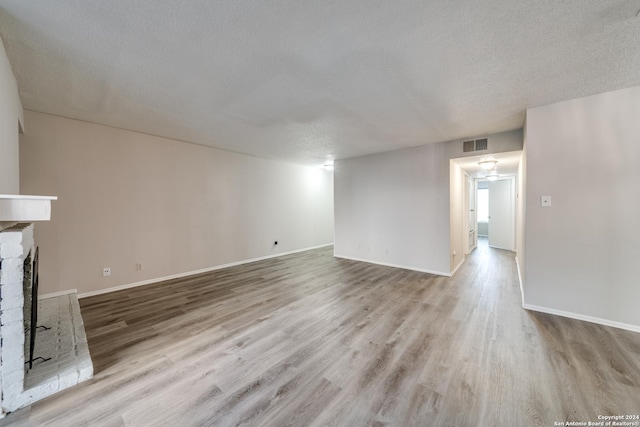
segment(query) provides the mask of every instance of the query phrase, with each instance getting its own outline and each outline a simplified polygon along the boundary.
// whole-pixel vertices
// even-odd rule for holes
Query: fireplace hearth
[[[19,223],[0,232],[0,393],[1,397],[0,418],[4,415],[92,377],[93,369],[77,297],[74,292],[41,300],[38,296],[39,275],[38,271],[39,251],[35,249],[33,234],[34,224]],[[41,325],[48,325],[49,329],[37,328]]]

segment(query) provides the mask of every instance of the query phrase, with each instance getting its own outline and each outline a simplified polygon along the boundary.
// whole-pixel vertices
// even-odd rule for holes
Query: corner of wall
[[[19,132],[23,127],[24,111],[19,96],[17,82],[1,38],[0,39],[0,193],[19,194]]]
[[[527,178],[527,120],[525,114],[525,119],[522,136],[523,136],[523,143],[522,152],[518,168],[518,183],[517,196],[516,219],[516,257],[515,257],[518,273],[519,284],[521,292],[522,305],[525,306],[526,302],[526,282],[526,232],[527,228],[526,215],[526,200]]]

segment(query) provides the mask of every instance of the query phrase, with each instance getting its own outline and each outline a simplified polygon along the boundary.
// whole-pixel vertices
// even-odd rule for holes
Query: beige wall
[[[526,285],[524,282],[525,276],[525,270],[526,224],[526,197],[527,165],[527,154],[526,127],[523,135],[524,141],[522,153],[518,168],[517,183],[516,206],[516,259],[518,267],[519,277],[522,296],[522,302],[524,305],[524,289]]]
[[[465,230],[463,216],[464,212],[465,195],[464,182],[465,184],[464,173],[460,166],[450,160],[450,240],[450,271],[454,271],[464,260],[465,253],[464,246],[464,240],[463,238]]]
[[[25,193],[58,195],[60,199],[52,204],[52,222],[36,224],[36,239],[41,249],[41,290],[46,293],[76,288],[81,292],[88,292],[329,243],[333,242],[333,186],[331,173],[320,169],[261,159],[181,142],[44,114],[25,111],[28,128],[21,141],[21,191]],[[111,267],[112,277],[101,277],[104,266]],[[136,263],[143,263],[143,271],[136,271]]]
[[[450,141],[337,161],[335,168],[335,252],[336,256],[448,275],[463,256],[462,221],[461,212],[451,212],[451,205],[463,205],[464,190],[462,185],[457,186],[460,191],[451,191],[450,159],[480,154],[476,152],[469,154],[462,153],[462,141]],[[522,150],[522,129],[489,136],[489,149],[481,154]],[[457,254],[456,261],[452,261],[452,249],[455,245]],[[461,183],[461,176],[454,178]]]
[[[19,190],[19,134],[20,124],[23,119],[23,112],[22,105],[19,98],[17,84],[3,44],[0,38],[0,194],[17,194]]]
[[[385,153],[337,161],[334,169],[335,189],[335,252],[336,256],[448,275],[450,271],[449,246],[449,160],[445,157],[445,144],[439,143]]]
[[[640,332],[640,285],[637,263],[640,258],[638,223],[640,216],[640,128],[637,124],[640,113],[640,86],[527,110],[526,133],[526,238],[525,303],[529,308],[612,324],[630,325]],[[541,195],[551,195],[552,207],[540,207]]]

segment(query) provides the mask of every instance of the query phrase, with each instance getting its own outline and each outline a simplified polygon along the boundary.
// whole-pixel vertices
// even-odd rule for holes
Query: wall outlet
[[[104,267],[102,271],[103,278],[111,275],[111,271],[110,267]]]
[[[137,263],[136,266],[136,271],[142,271],[143,269],[143,265],[141,263]]]

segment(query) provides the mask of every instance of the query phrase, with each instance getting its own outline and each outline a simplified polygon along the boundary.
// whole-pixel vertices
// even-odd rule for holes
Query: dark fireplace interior
[[[26,364],[28,364],[28,369],[33,368],[33,362],[37,360],[44,361],[49,360],[48,358],[38,357],[34,358],[35,345],[35,341],[38,328],[50,329],[44,326],[38,326],[38,298],[39,276],[38,272],[39,254],[39,248],[36,247],[32,263],[31,259],[31,255],[27,256],[24,262],[24,276],[23,283],[25,300],[24,309],[24,313],[25,335],[29,335],[29,340],[28,357],[25,353]]]

